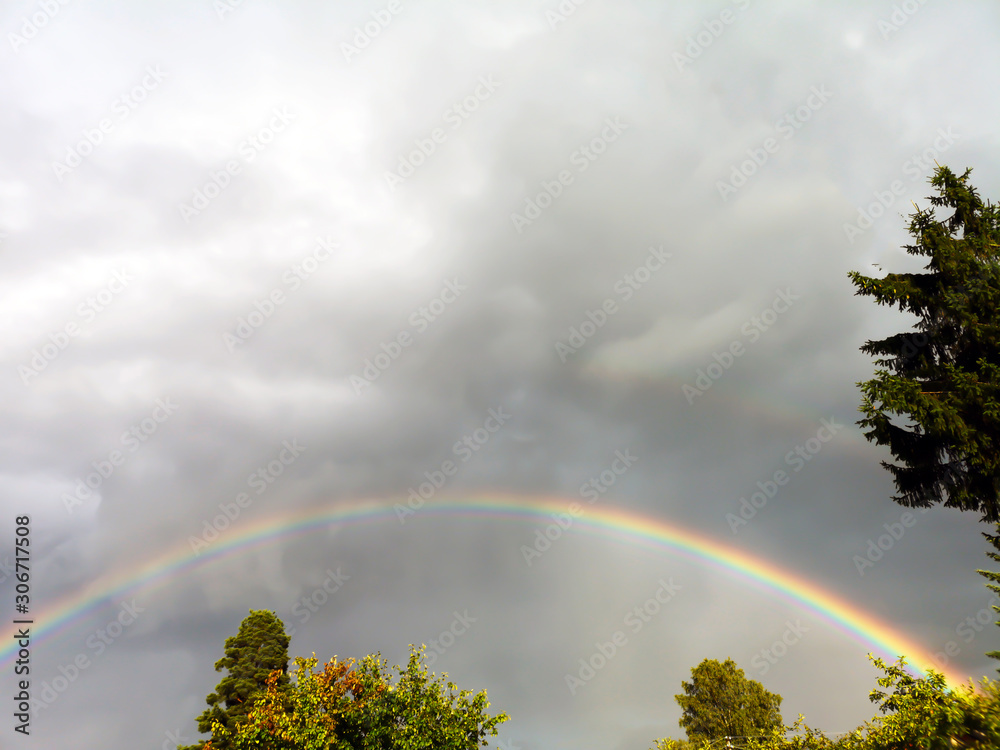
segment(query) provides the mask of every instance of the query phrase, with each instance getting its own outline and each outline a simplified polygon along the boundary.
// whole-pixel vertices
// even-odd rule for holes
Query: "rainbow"
[[[902,654],[923,675],[933,666],[954,686],[966,683],[964,678],[936,667],[930,653],[903,633],[812,583],[764,560],[694,532],[660,520],[619,509],[585,505],[570,530],[677,554],[736,576],[811,613],[881,657],[893,661]],[[208,548],[196,554],[187,541],[140,566],[130,566],[127,572],[113,572],[91,583],[83,590],[66,596],[33,618],[32,639],[36,643],[66,630],[104,604],[141,590],[148,592],[164,586],[179,577],[219,561],[264,546],[334,526],[379,522],[397,518],[393,500],[358,500],[255,521],[242,528],[225,530]],[[552,523],[551,514],[565,512],[573,499],[558,497],[529,498],[493,494],[429,502],[416,512],[416,516],[437,515]],[[12,628],[0,650],[0,668],[7,668],[15,658],[17,648]]]

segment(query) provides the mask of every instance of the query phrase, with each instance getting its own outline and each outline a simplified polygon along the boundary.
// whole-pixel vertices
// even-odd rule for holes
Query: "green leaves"
[[[373,750],[385,748],[395,750],[471,750],[487,744],[486,737],[497,735],[497,727],[509,718],[504,712],[493,717],[487,714],[489,703],[485,691],[477,693],[460,689],[444,675],[436,679],[424,664],[424,648],[412,648],[406,668],[396,667],[399,676],[394,685],[387,666],[377,655],[365,657],[357,667],[358,679],[367,692],[378,692],[379,698],[366,703],[362,711],[346,716],[336,746],[337,750]]]
[[[498,726],[509,718],[504,713],[491,718],[485,711],[489,706],[486,694],[460,690],[444,676],[435,680],[423,663],[423,650],[412,649],[406,669],[396,666],[399,677],[395,684],[387,666],[378,655],[367,656],[359,662],[330,660],[321,671],[313,671],[318,660],[297,658],[298,670],[286,696],[278,687],[281,671],[272,672],[265,691],[257,697],[246,719],[233,730],[216,722],[212,742],[205,750],[214,750],[222,740],[233,750],[431,750],[472,750],[487,744],[486,737],[496,735]]]
[[[948,688],[943,675],[931,670],[926,678],[916,678],[906,671],[905,658],[891,665],[869,654],[869,659],[884,673],[877,681],[879,687],[870,693],[870,700],[878,705],[881,714],[852,732],[835,740],[806,725],[801,714],[791,727],[780,725],[756,736],[732,737],[731,746],[743,750],[950,750],[957,748],[984,750],[1000,747],[1000,682],[984,679],[978,688],[971,683],[953,688]],[[716,750],[727,747],[727,739],[701,737],[683,741],[666,739],[655,742],[655,750]]]
[[[275,690],[287,694],[289,680],[287,673],[289,637],[285,632],[283,623],[274,612],[263,610],[251,610],[240,626],[237,635],[225,640],[225,655],[215,663],[215,671],[227,670],[226,674],[206,700],[209,707],[198,718],[198,731],[212,733],[214,750],[233,750],[228,737],[245,718],[255,698],[264,691],[273,672],[279,672],[279,677],[275,678]],[[201,750],[204,742],[180,750]],[[216,726],[229,731],[220,735]]]
[[[1000,562],[1000,524],[998,524],[995,529],[997,533],[992,535],[985,532],[981,535],[988,540],[993,548],[993,551],[987,552],[987,556],[992,560],[996,562]],[[986,587],[996,595],[1000,595],[1000,572],[981,570],[977,570],[977,573],[987,579]],[[1000,651],[995,650],[985,653],[988,657],[1000,660]],[[1000,607],[993,605],[992,608],[995,612],[1000,613]],[[1000,625],[1000,620],[994,624]]]
[[[951,689],[947,687],[944,676],[931,669],[927,678],[916,678],[905,671],[905,661],[902,657],[895,665],[886,665],[881,659],[869,657],[885,674],[877,680],[881,688],[893,688],[891,693],[873,689],[870,697],[885,715],[874,719],[851,735],[844,747],[861,750],[893,750],[904,747],[934,750],[949,748],[994,748],[1000,745],[1000,684],[984,679],[978,690],[971,683]]]
[[[746,679],[743,672],[731,658],[723,662],[706,659],[692,670],[692,681],[682,683],[683,693],[674,697],[683,710],[679,723],[685,730],[690,741],[696,743],[728,737],[750,737],[770,733],[783,726],[780,712],[781,696],[769,692],[758,682]]]
[[[212,733],[212,740],[178,750],[430,750],[474,750],[497,734],[497,727],[509,718],[505,713],[489,716],[487,695],[459,689],[443,675],[439,678],[427,673],[423,648],[412,648],[406,669],[397,666],[398,678],[396,682],[379,655],[366,656],[360,662],[331,660],[317,671],[317,658],[295,658],[297,668],[294,683],[287,674],[289,636],[285,634],[283,622],[271,611],[251,611],[236,636],[226,639],[225,656],[216,663],[216,671],[227,670],[227,674],[206,700],[210,707],[199,718],[199,730]]]
[[[898,494],[892,498],[906,507],[929,507],[935,504],[980,512],[985,521],[1000,521],[1000,278],[1000,215],[995,204],[984,204],[968,182],[970,170],[959,176],[940,166],[931,180],[939,195],[929,197],[933,206],[954,209],[951,215],[939,220],[932,209],[915,211],[908,228],[916,243],[906,246],[907,253],[928,257],[927,274],[893,274],[877,279],[849,272],[858,294],[873,297],[877,304],[894,305],[919,317],[913,333],[898,333],[880,341],[868,341],[860,350],[878,356],[875,377],[862,384],[861,424],[868,440],[889,447],[898,464],[881,463],[892,473]],[[892,423],[893,417],[908,416],[912,424],[904,428]]]

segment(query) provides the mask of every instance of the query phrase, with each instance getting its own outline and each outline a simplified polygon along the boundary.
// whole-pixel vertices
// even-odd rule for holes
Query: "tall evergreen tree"
[[[984,521],[1000,522],[1000,232],[1000,216],[996,204],[984,203],[968,181],[970,169],[959,177],[946,167],[938,167],[930,181],[939,194],[929,197],[932,207],[912,214],[909,230],[916,244],[904,246],[908,254],[929,257],[925,273],[890,273],[878,280],[853,271],[849,275],[859,295],[872,296],[879,305],[896,305],[918,317],[914,333],[902,332],[861,346],[863,352],[878,356],[875,378],[859,385],[864,395],[861,410],[867,439],[889,447],[900,465],[881,462],[892,474],[898,494],[892,499],[906,507],[929,507],[935,504],[980,512]],[[934,212],[935,206],[953,210],[950,216],[939,221]],[[899,426],[892,417],[907,416],[913,425]]]
[[[746,679],[744,673],[731,658],[723,662],[706,659],[691,670],[692,681],[682,683],[683,693],[674,697],[683,710],[679,725],[686,730],[689,742],[698,743],[730,737],[753,738],[769,737],[783,730],[783,722],[780,712],[781,696],[768,691],[757,681]]]
[[[983,535],[990,543],[995,550],[987,552],[987,556],[994,561],[1000,563],[1000,523],[996,527],[997,534],[989,534],[984,532]],[[985,586],[998,595],[1000,595],[1000,572],[978,570],[977,572],[989,581]],[[985,653],[987,657],[1000,660],[1000,649]],[[995,612],[1000,613],[1000,606],[994,605],[991,607]],[[1000,627],[1000,620],[994,623]]]
[[[215,750],[232,750],[229,738],[239,722],[244,721],[255,698],[267,689],[269,675],[276,670],[281,672],[274,687],[283,694],[288,694],[290,681],[287,673],[289,637],[285,632],[284,625],[274,612],[263,610],[251,611],[242,622],[236,635],[225,640],[225,656],[214,664],[216,672],[226,669],[228,673],[205,699],[209,707],[197,718],[199,731],[203,733],[213,733],[212,746]],[[205,744],[204,740],[193,745],[177,750],[202,750]],[[218,723],[228,731],[222,734],[213,731],[213,723]]]

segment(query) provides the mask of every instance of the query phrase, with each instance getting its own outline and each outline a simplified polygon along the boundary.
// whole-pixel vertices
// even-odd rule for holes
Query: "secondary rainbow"
[[[924,674],[931,667],[944,672],[950,685],[964,684],[964,678],[937,667],[928,651],[897,630],[809,581],[779,568],[769,562],[689,530],[657,519],[622,510],[582,505],[582,514],[573,519],[572,531],[636,543],[680,555],[747,579],[757,586],[810,611],[878,655],[893,660],[903,654],[914,668]],[[224,531],[205,549],[196,552],[187,538],[172,549],[142,565],[104,575],[81,591],[64,597],[33,617],[32,639],[35,643],[60,633],[101,606],[141,590],[153,591],[192,571],[255,548],[334,526],[397,520],[396,500],[360,500],[264,519]],[[474,516],[492,520],[551,523],[553,513],[565,513],[574,499],[561,497],[526,497],[493,493],[426,503],[414,516],[441,515],[453,517]],[[0,652],[0,667],[6,668],[16,658],[17,646],[11,629]]]

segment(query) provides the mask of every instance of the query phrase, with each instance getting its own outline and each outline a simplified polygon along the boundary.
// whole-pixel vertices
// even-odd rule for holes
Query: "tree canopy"
[[[453,750],[474,750],[487,744],[486,737],[496,735],[498,726],[509,718],[502,713],[492,717],[485,712],[489,705],[485,691],[475,694],[465,690],[458,691],[455,684],[427,673],[423,651],[412,648],[407,668],[396,667],[400,678],[394,683],[386,663],[377,655],[367,656],[358,663],[330,660],[321,671],[313,671],[318,660],[296,658],[298,668],[288,701],[276,686],[280,673],[276,671],[249,711],[248,720],[231,731],[219,723],[214,727],[213,740],[204,750],[215,750],[217,739],[224,739],[233,750]]]
[[[879,341],[868,341],[860,350],[876,356],[879,369],[872,380],[859,384],[864,395],[861,410],[867,439],[889,447],[899,464],[881,463],[892,473],[898,494],[892,499],[907,507],[928,507],[941,502],[947,507],[978,511],[986,521],[1000,522],[1000,317],[1000,215],[995,204],[983,202],[969,182],[970,169],[959,177],[946,167],[938,167],[930,181],[938,194],[929,197],[932,207],[912,213],[909,230],[915,244],[904,246],[908,254],[928,257],[927,273],[890,273],[879,280],[850,271],[857,295],[872,296],[879,305],[894,305],[918,317],[914,332],[900,332]],[[951,215],[938,220],[934,208],[951,209]],[[914,424],[902,427],[892,420],[905,415]]]
[[[691,670],[692,681],[682,683],[683,693],[674,697],[683,710],[679,723],[685,730],[690,741],[697,742],[732,737],[753,737],[769,735],[783,726],[780,710],[781,696],[767,691],[760,682],[748,679],[732,659],[722,662],[706,659]]]
[[[445,676],[428,675],[423,649],[412,647],[407,667],[395,667],[399,678],[394,681],[387,664],[379,655],[369,655],[358,661],[332,659],[317,671],[317,658],[296,658],[295,680],[287,674],[289,638],[280,619],[272,611],[250,611],[234,637],[226,638],[225,656],[215,664],[216,671],[229,671],[206,701],[210,706],[198,719],[199,730],[212,733],[211,739],[179,750],[426,750],[473,750],[487,743],[486,737],[497,735],[497,727],[509,718],[505,713],[489,716],[487,693],[461,690]]]
[[[871,691],[868,698],[878,706],[880,714],[853,730],[834,739],[806,725],[801,714],[792,726],[776,725],[769,731],[747,736],[691,737],[687,740],[664,739],[655,741],[653,750],[718,750],[729,747],[740,750],[952,750],[959,747],[968,750],[992,750],[1000,746],[1000,682],[984,679],[979,686],[969,684],[949,687],[943,675],[930,669],[926,677],[915,677],[908,672],[903,658],[890,665],[870,655],[869,659],[884,673],[877,681],[879,687]]]

